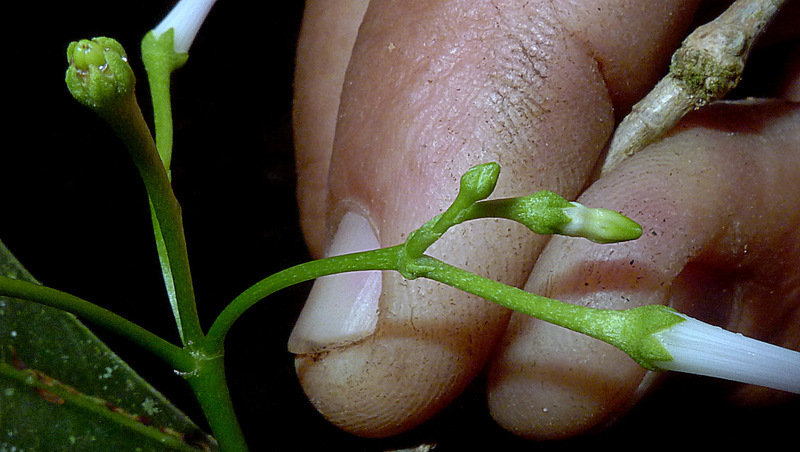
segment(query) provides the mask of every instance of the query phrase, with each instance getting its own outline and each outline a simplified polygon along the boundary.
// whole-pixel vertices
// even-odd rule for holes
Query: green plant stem
[[[141,44],[142,59],[147,72],[153,110],[155,131],[155,145],[169,181],[172,174],[170,170],[173,144],[173,125],[170,88],[172,72],[184,65],[188,58],[188,53],[179,54],[175,52],[173,43],[174,29],[170,29],[157,39],[152,31],[145,35]],[[161,266],[163,278],[182,341],[188,342],[184,336],[181,301],[179,301],[169,256],[159,221],[151,205],[156,244]]]
[[[71,313],[85,320],[114,332],[145,348],[169,364],[176,370],[182,372],[191,372],[195,367],[195,361],[188,351],[171,343],[136,324],[108,310],[73,295],[44,286],[29,282],[0,276],[0,295],[10,297],[32,301]]]
[[[350,271],[373,270],[394,270],[406,275],[431,279],[481,297],[505,307],[609,343],[625,352],[644,368],[654,369],[653,361],[668,361],[672,358],[651,336],[668,325],[682,321],[673,311],[662,306],[647,306],[625,310],[600,309],[570,304],[531,293],[463,270],[426,255],[410,259],[402,244],[394,247],[328,258],[299,265],[280,272],[261,281],[240,295],[230,303],[213,324],[200,348],[207,353],[222,353],[225,336],[232,325],[246,310],[265,297],[285,287],[322,276]]]
[[[173,142],[173,126],[170,89],[171,75],[173,68],[172,60],[157,43],[150,32],[142,43],[142,50],[143,60],[147,72],[153,110],[155,134],[155,144],[168,178],[171,182],[171,162]],[[150,208],[158,254],[163,277],[169,300],[178,328],[181,340],[185,342],[178,298],[176,292],[174,279],[165,242],[158,219],[151,203]]]
[[[418,259],[417,267],[429,269],[426,273],[420,276],[457,288],[508,308],[536,318],[589,336],[615,346],[627,354],[645,369],[656,370],[655,361],[671,361],[672,358],[663,346],[652,337],[654,333],[682,321],[671,309],[663,306],[645,306],[624,310],[601,309],[575,305],[535,294],[471,273],[428,256],[423,256]]]
[[[200,346],[207,353],[212,354],[219,353],[223,350],[225,337],[227,333],[237,319],[248,309],[261,300],[273,293],[287,287],[323,276],[339,273],[368,270],[396,270],[403,246],[399,245],[393,247],[364,252],[326,258],[308,262],[283,270],[260,281],[235,298],[220,314],[211,326],[205,339]]]
[[[171,84],[171,74],[186,63],[189,55],[185,53],[179,54],[174,51],[174,29],[170,29],[157,39],[152,31],[146,34],[142,41],[141,46],[142,59],[147,72],[153,108],[156,144],[160,157],[169,176],[170,170],[173,142],[173,125],[170,88]]]
[[[224,361],[223,355],[207,356],[199,352],[194,352],[197,365],[195,370],[185,376],[197,399],[211,428],[213,434],[223,451],[247,452],[248,448],[232,404],[226,380]]]
[[[182,343],[186,343],[183,330],[177,296],[175,290],[175,284],[169,260],[165,241],[151,201],[149,205],[157,252],[163,279],[170,304],[180,337]]]
[[[161,230],[166,257],[174,287],[179,317],[179,328],[182,332],[183,345],[199,342],[204,337],[197,313],[186,245],[180,206],[174,195],[170,182],[149,130],[134,97],[132,95],[127,102],[119,107],[114,114],[103,115],[126,145],[143,180],[150,200],[156,223]]]

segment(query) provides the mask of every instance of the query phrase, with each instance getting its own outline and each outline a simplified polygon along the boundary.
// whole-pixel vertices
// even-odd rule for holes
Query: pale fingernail
[[[380,271],[362,271],[319,277],[314,284],[304,307],[289,338],[288,345],[289,351],[296,354],[312,353],[356,342],[373,334],[377,325],[379,301],[382,288],[382,276]],[[368,220],[359,214],[348,212],[341,219],[337,231],[326,255],[331,256],[370,250],[379,248],[379,242]]]

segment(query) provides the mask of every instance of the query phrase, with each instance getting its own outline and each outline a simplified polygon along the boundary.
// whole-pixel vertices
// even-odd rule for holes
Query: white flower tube
[[[161,23],[153,29],[153,33],[156,39],[162,34],[170,29],[174,29],[174,51],[179,54],[183,53],[187,53],[202,24],[216,0],[180,0],[176,6],[171,10]]]
[[[800,352],[780,347],[753,339],[697,320],[682,314],[678,314],[687,320],[653,335],[672,355],[673,361],[659,361],[653,362],[658,368],[708,376],[767,387],[800,394]]]

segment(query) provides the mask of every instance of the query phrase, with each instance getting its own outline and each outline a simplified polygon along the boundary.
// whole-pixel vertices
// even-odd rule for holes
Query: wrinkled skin
[[[587,205],[618,209],[644,226],[643,238],[623,244],[598,245],[582,240],[536,236],[518,225],[500,221],[482,221],[456,227],[430,250],[433,255],[482,275],[563,301],[605,308],[627,308],[645,304],[669,304],[695,317],[786,347],[800,349],[800,232],[800,120],[797,52],[776,56],[774,69],[782,74],[759,92],[782,100],[715,105],[690,115],[668,136],[594,182],[593,170],[618,120],[664,75],[669,59],[703,6],[697,1],[561,1],[465,0],[414,2],[351,0],[334,2],[309,0],[298,51],[295,115],[299,196],[304,233],[314,256],[324,255],[346,211],[360,215],[381,246],[400,244],[407,234],[447,206],[457,190],[458,176],[472,165],[497,160],[503,169],[495,196],[519,196],[547,188]],[[621,416],[658,380],[619,351],[598,341],[517,314],[431,281],[406,281],[392,272],[382,276],[377,323],[350,340],[294,346],[298,376],[309,399],[333,423],[356,434],[373,437],[391,436],[419,425],[451,402],[482,369],[488,368],[488,408],[501,427],[528,438],[562,438],[580,434]],[[749,403],[787,398],[787,394],[741,385],[734,396]],[[774,41],[791,38],[792,28],[783,16],[775,25]],[[293,335],[302,338],[308,326],[298,326]]]

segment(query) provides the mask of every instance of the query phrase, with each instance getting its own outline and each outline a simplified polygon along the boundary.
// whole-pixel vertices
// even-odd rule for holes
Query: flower
[[[156,40],[164,33],[171,29],[174,29],[173,43],[175,52],[179,54],[187,53],[202,24],[216,0],[180,0],[178,3],[162,21],[152,31]]]
[[[655,361],[653,365],[663,370],[671,370],[719,378],[767,387],[800,394],[800,352],[784,348],[757,340],[710,325],[682,314],[678,314],[686,320],[653,335],[667,350],[673,358],[671,361]]]

